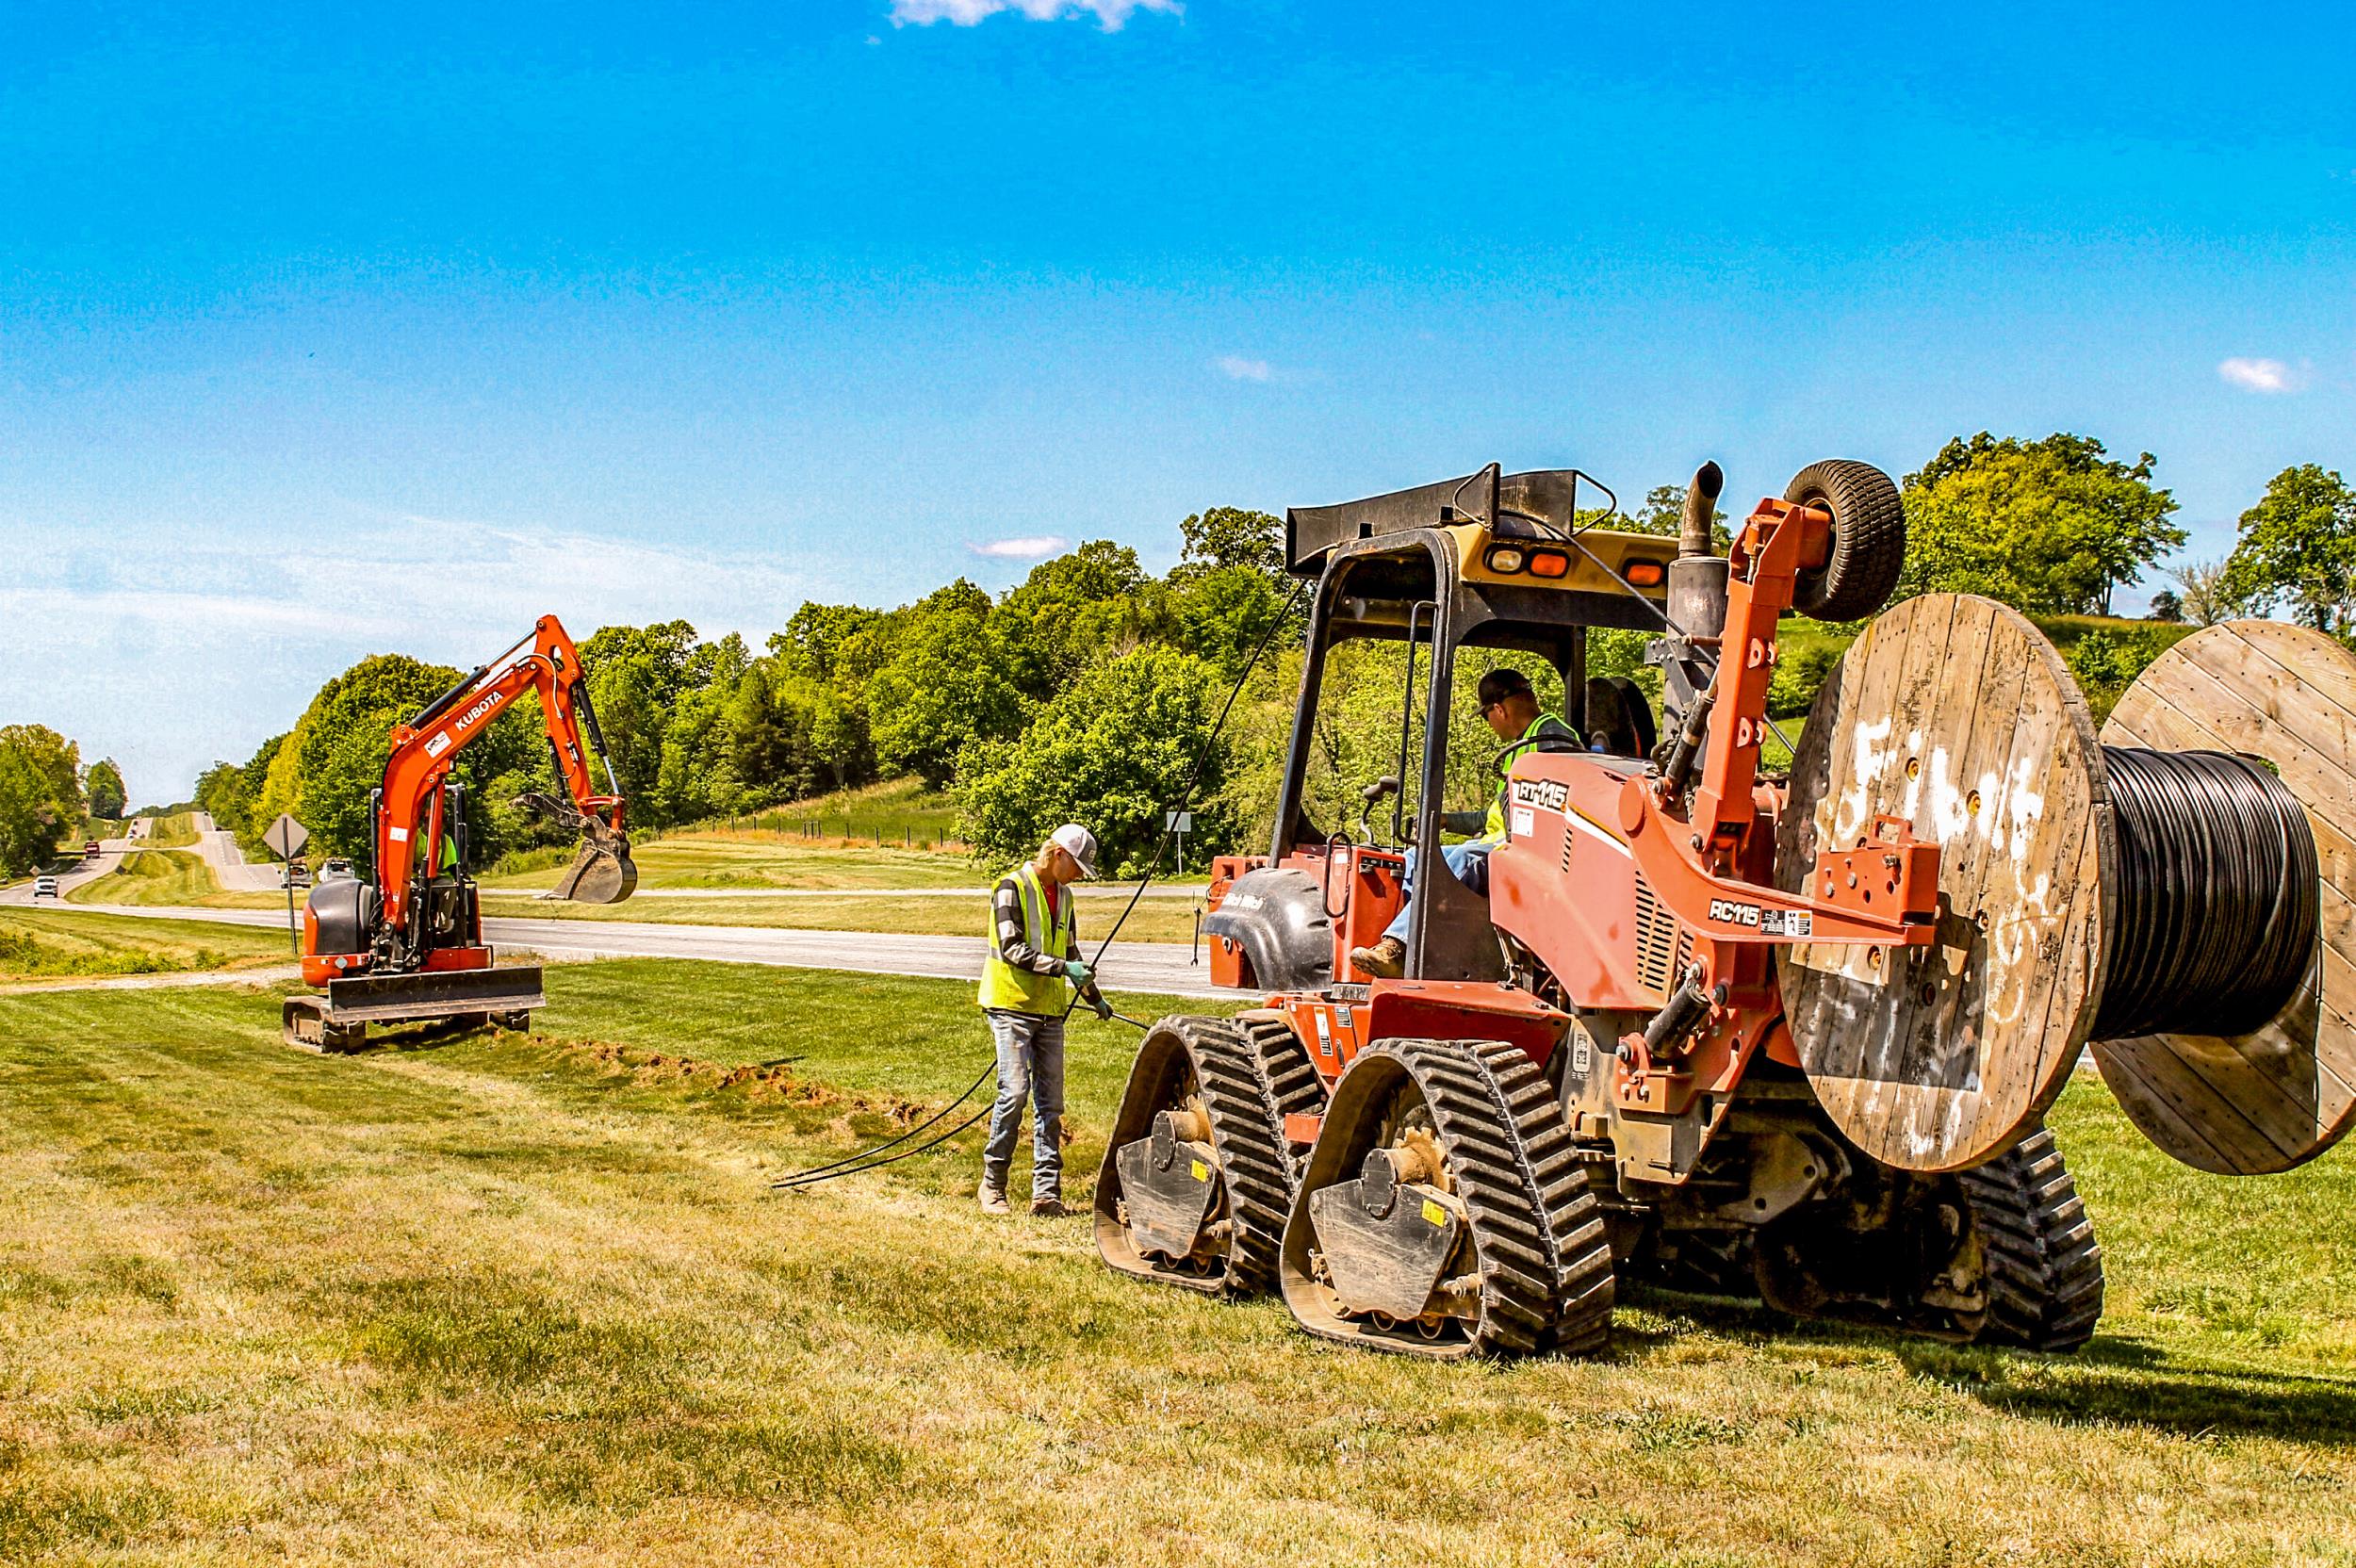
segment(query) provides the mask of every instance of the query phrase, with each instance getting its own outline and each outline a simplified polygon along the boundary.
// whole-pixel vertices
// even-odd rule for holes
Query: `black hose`
[[[2312,830],[2299,800],[2272,773],[2242,758],[2214,751],[2168,752],[2105,746],[2102,751],[2120,858],[2113,884],[2115,941],[2097,1014],[2093,1037],[2110,1039],[2161,1033],[2230,1037],[2251,1033],[2280,1012],[2305,980],[2319,939],[2319,868]]]
[[[938,1123],[971,1097],[995,1071],[994,1054],[992,1059],[960,1095],[922,1122],[885,1142],[797,1172],[771,1184],[772,1188],[790,1188],[857,1172],[843,1168],[853,1167],[922,1134]]]
[[[990,1113],[994,1105],[985,1104],[965,1119],[924,1143],[885,1158],[802,1181],[789,1180],[772,1184],[773,1187],[800,1191],[835,1177],[860,1174],[884,1168],[928,1152],[972,1127]],[[873,1153],[892,1146],[887,1144],[866,1152]]]

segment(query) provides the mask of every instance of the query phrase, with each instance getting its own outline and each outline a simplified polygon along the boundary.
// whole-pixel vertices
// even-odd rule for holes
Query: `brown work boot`
[[[985,1180],[977,1189],[978,1205],[984,1213],[992,1216],[1007,1216],[1013,1213],[1004,1189],[993,1187]]]
[[[1058,1196],[1034,1197],[1031,1205],[1031,1213],[1035,1217],[1059,1218],[1068,1217],[1072,1211],[1067,1208]]]
[[[1359,947],[1351,949],[1350,959],[1353,966],[1374,978],[1394,979],[1402,977],[1406,954],[1403,942],[1396,937],[1385,937],[1370,947]]]

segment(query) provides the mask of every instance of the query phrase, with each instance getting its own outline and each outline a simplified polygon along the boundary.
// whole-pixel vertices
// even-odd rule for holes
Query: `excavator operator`
[[[1511,667],[1498,667],[1481,676],[1477,690],[1481,718],[1506,745],[1497,757],[1499,772],[1509,769],[1513,759],[1530,750],[1580,750],[1579,736],[1562,719],[1544,712],[1527,678]],[[1507,784],[1502,782],[1485,811],[1444,812],[1441,825],[1446,832],[1479,835],[1464,842],[1444,845],[1440,852],[1449,871],[1470,890],[1486,896],[1488,855],[1505,838]],[[1406,943],[1414,905],[1417,850],[1409,848],[1404,880],[1408,897],[1380,939],[1370,946],[1352,948],[1351,962],[1363,972],[1377,978],[1399,978],[1404,972]]]

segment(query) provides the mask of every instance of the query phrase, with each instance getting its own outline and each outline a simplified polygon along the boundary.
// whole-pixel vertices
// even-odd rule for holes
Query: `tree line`
[[[76,854],[90,819],[119,820],[127,803],[121,771],[110,758],[83,768],[77,744],[56,731],[39,725],[0,726],[0,876],[19,877],[54,864],[70,846]]]
[[[581,644],[594,701],[633,824],[649,829],[737,814],[883,779],[913,776],[957,799],[965,837],[993,858],[1021,854],[1068,816],[1095,825],[1113,867],[1139,870],[1156,852],[1166,809],[1192,783],[1195,845],[1208,852],[1266,842],[1300,662],[1301,617],[1284,562],[1281,520],[1262,512],[1217,507],[1184,519],[1178,565],[1157,578],[1128,546],[1095,540],[1041,563],[1016,587],[996,596],[961,578],[899,609],[805,603],[757,650],[737,634],[706,641],[686,621],[601,629]],[[2031,440],[1983,433],[1954,439],[1902,482],[1910,544],[1900,593],[1979,592],[2042,617],[2097,615],[2187,540],[2149,452],[2124,463],[2093,439],[2062,433]],[[2336,473],[2310,465],[2284,470],[2243,516],[2230,558],[2179,567],[2154,604],[2152,636],[2133,628],[2087,632],[2070,654],[2098,703],[2166,645],[2165,626],[2281,610],[2343,636],[2356,620],[2356,498]],[[219,762],[199,780],[197,803],[250,842],[282,810],[311,827],[319,854],[366,855],[368,802],[385,758],[387,731],[457,680],[457,670],[380,654],[330,679],[292,727],[241,763]],[[1355,793],[1397,751],[1399,662],[1390,649],[1351,650],[1362,667],[1330,688],[1312,744],[1311,805],[1328,826],[1355,817]],[[510,804],[518,793],[557,788],[535,713],[525,703],[504,713],[459,764],[479,863],[554,839]],[[1775,710],[1802,712],[1838,655],[1839,639],[1817,643],[1777,676]],[[1591,639],[1591,672],[1627,674],[1658,692],[1638,633],[1608,632]],[[1674,532],[1683,492],[1661,485],[1615,527]],[[1478,792],[1486,754],[1467,706],[1450,774]],[[1210,737],[1222,700],[1264,641],[1270,645],[1217,740]],[[1546,696],[1562,697],[1549,671],[1532,667]]]

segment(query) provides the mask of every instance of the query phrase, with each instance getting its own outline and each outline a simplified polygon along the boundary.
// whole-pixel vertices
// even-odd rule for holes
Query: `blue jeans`
[[[1469,890],[1485,896],[1487,890],[1487,862],[1492,844],[1475,841],[1443,846],[1441,852],[1445,864]],[[1403,942],[1407,939],[1410,918],[1414,908],[1414,892],[1418,852],[1412,848],[1406,851],[1406,867],[1403,881],[1408,896],[1395,918],[1382,935],[1386,939],[1395,938]]]
[[[1060,1196],[1061,1130],[1065,1086],[1065,1031],[1063,1018],[999,1009],[985,1009],[997,1051],[997,1095],[991,1110],[984,1161],[984,1181],[992,1191],[1005,1192],[1026,1099],[1035,1103],[1033,1192],[1034,1200]]]

